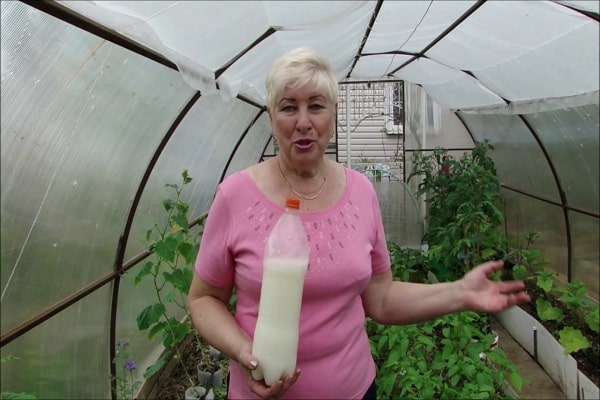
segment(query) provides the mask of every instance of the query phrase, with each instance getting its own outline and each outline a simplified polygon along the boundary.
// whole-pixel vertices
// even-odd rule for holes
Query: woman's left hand
[[[470,271],[459,281],[463,287],[465,295],[465,308],[480,312],[495,313],[500,312],[514,305],[530,301],[530,297],[525,291],[525,284],[521,281],[493,281],[488,278],[491,274],[499,270],[503,267],[503,261],[489,261],[478,266]]]

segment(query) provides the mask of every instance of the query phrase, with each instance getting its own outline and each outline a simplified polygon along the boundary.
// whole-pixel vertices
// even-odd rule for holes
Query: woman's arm
[[[203,338],[211,345],[242,366],[250,389],[262,398],[277,398],[284,394],[298,378],[300,371],[296,370],[293,376],[287,376],[275,382],[269,387],[262,381],[257,381],[252,378],[250,371],[257,367],[257,361],[252,355],[252,342],[248,335],[243,331],[229,310],[228,305],[232,292],[232,287],[222,288],[210,285],[194,274],[188,295],[188,307],[194,324]]]
[[[363,304],[367,315],[377,322],[385,324],[409,324],[434,319],[443,315],[455,312],[467,310],[492,313],[499,312],[516,304],[529,301],[529,297],[524,291],[524,283],[519,281],[497,282],[487,279],[490,274],[502,268],[503,261],[491,261],[483,264],[468,272],[462,279],[452,282],[433,284],[422,284],[393,281],[391,271],[371,277],[369,285],[362,295]]]
[[[222,352],[231,359],[239,362],[240,355],[244,352],[251,352],[251,341],[247,334],[238,325],[228,308],[228,304],[232,293],[232,287],[223,288],[210,285],[194,274],[188,295],[188,305],[193,323],[203,338],[211,345]]]

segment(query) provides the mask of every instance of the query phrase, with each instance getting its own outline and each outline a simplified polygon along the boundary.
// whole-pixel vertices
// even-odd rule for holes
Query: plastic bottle
[[[258,367],[251,372],[255,380],[264,379],[266,384],[270,385],[284,376],[291,376],[295,373],[297,355],[299,328],[299,320],[304,280],[308,264],[309,248],[306,233],[297,212],[300,202],[295,198],[287,198],[285,211],[275,225],[268,238],[264,254],[263,274],[258,317],[254,335],[252,352],[258,361]]]

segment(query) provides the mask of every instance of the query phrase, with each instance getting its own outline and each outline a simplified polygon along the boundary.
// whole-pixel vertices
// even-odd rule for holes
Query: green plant
[[[404,247],[400,247],[396,242],[388,241],[388,249],[390,253],[390,259],[392,272],[394,277],[402,281],[409,282],[424,282],[427,278],[427,272],[429,271],[427,255],[424,250]]]
[[[544,267],[550,264],[544,260],[539,249],[532,247],[534,241],[541,235],[536,231],[529,231],[524,238],[524,245],[521,238],[517,237],[508,241],[513,250],[508,251],[504,258],[505,264],[505,279],[511,279],[524,280],[529,276],[531,272],[542,272]],[[546,285],[551,282],[551,276],[546,275],[542,276],[541,274],[538,280],[542,285]]]
[[[416,195],[425,199],[427,206],[427,225],[424,240],[429,246],[428,254],[431,267],[440,281],[457,280],[475,266],[487,260],[503,258],[506,251],[506,238],[500,229],[503,221],[503,217],[500,206],[502,201],[500,187],[493,161],[487,153],[494,148],[487,140],[478,143],[470,153],[466,153],[458,159],[451,157],[446,149],[437,148],[430,154],[415,152],[412,165],[412,171],[407,180],[421,178]]]
[[[117,343],[116,353],[114,361],[117,371],[115,376],[110,378],[115,381],[113,389],[116,398],[120,400],[127,399],[135,399],[134,395],[141,384],[141,382],[135,380],[134,373],[137,367],[136,362],[130,358],[127,349],[129,343],[128,338]]]
[[[558,339],[567,354],[592,347],[592,342],[577,325],[587,324],[591,330],[598,333],[598,305],[588,300],[586,289],[581,281],[570,282],[560,286],[554,285],[553,272],[544,270],[535,272],[537,285],[541,288],[543,295],[539,296],[535,302],[537,315],[542,321],[555,321],[561,325],[558,335]],[[573,318],[565,318],[566,313],[570,314]]]
[[[490,331],[482,330],[488,323],[489,315],[466,311],[447,315],[425,323],[406,325],[380,325],[367,318],[366,326],[372,353],[378,369],[377,378],[378,398],[420,399],[425,398],[481,398],[496,399],[505,398],[504,392],[505,380],[509,381],[515,390],[520,391],[524,382],[519,373],[517,368],[506,356],[502,349],[489,350],[494,338]],[[390,258],[394,279],[398,280],[429,283],[428,272],[428,252],[419,249],[403,248],[389,240]]]
[[[515,390],[520,391],[524,382],[519,373],[517,368],[500,348],[489,350],[494,337],[480,331],[478,327],[479,314],[472,312],[463,312],[448,315],[426,323],[400,326],[383,326],[367,320],[367,328],[371,342],[371,349],[378,368],[378,397],[385,398],[420,399],[425,398],[479,398],[496,399],[505,398],[504,391],[505,380],[509,381]]]
[[[534,289],[535,305],[535,311],[539,320],[555,322],[557,328],[553,331],[558,340],[568,354],[591,348],[594,342],[594,338],[584,332],[586,324],[592,332],[598,333],[600,329],[598,304],[589,300],[585,286],[581,281],[566,282],[560,285],[556,283],[556,272],[544,268],[548,263],[544,261],[539,250],[532,247],[535,240],[539,237],[539,232],[531,231],[525,235],[523,246],[521,239],[516,237],[513,241],[514,249],[507,254],[506,258],[512,265],[512,278],[529,282]]]
[[[199,385],[203,387],[207,392],[211,390],[215,393],[215,398],[226,398],[226,388],[223,384],[223,371],[226,371],[228,367],[228,359],[218,350],[211,346],[206,346],[201,350],[202,356],[202,363],[197,367],[199,368],[198,373]]]
[[[23,392],[19,392],[19,393],[11,391],[2,391],[0,394],[0,399],[5,400],[34,400],[38,398],[34,394]],[[19,358],[11,354],[0,358],[0,363],[3,364],[6,362],[14,360],[18,360]]]
[[[185,169],[182,174],[182,184],[169,184],[165,186],[174,192],[174,198],[167,198],[161,201],[167,216],[162,224],[155,223],[153,229],[149,229],[146,233],[146,239],[150,244],[150,248],[154,255],[154,259],[145,263],[133,281],[138,284],[144,279],[151,279],[156,297],[154,303],[144,308],[137,317],[137,325],[139,330],[148,330],[148,335],[150,339],[160,334],[164,347],[175,352],[177,359],[181,360],[181,356],[178,352],[178,346],[188,335],[193,334],[198,347],[202,346],[200,337],[193,325],[186,304],[186,298],[191,282],[193,274],[193,265],[199,244],[199,234],[192,233],[188,221],[189,204],[181,199],[183,188],[193,180]],[[144,372],[144,377],[148,378],[161,369],[166,363],[168,356],[167,352]],[[189,379],[191,385],[195,381],[184,366],[185,372]],[[182,314],[186,317],[182,319],[177,316]]]

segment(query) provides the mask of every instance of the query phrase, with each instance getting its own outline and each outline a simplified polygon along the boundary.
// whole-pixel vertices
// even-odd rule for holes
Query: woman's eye
[[[281,108],[281,111],[288,112],[294,111],[295,110],[295,106],[291,105],[286,105]]]
[[[325,108],[322,104],[318,103],[317,103],[310,105],[310,108],[315,110],[319,110]]]

